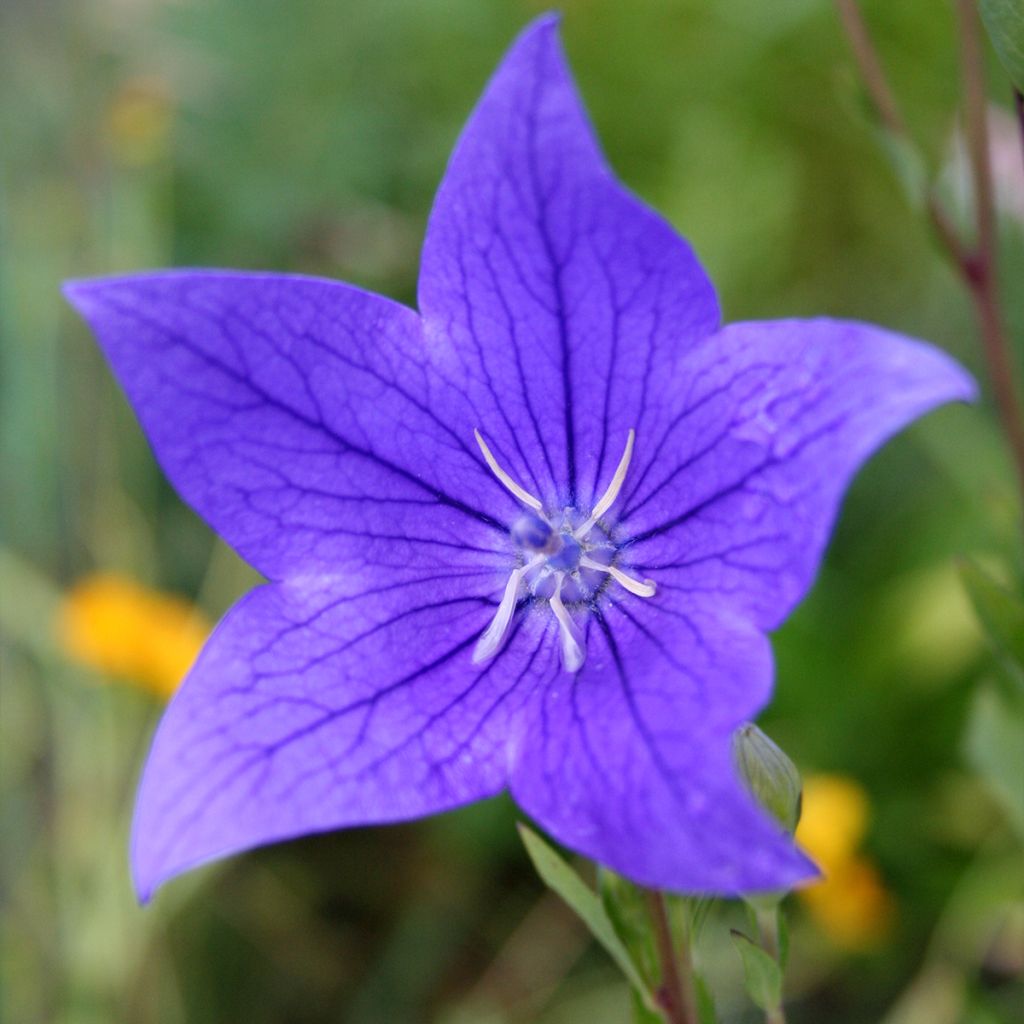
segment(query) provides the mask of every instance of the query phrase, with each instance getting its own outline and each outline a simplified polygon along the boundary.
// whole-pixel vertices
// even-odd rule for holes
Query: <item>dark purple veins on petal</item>
[[[187,503],[272,582],[246,596],[223,620],[161,721],[140,788],[133,832],[133,871],[143,899],[171,875],[212,858],[305,833],[433,813],[510,788],[521,806],[563,843],[649,886],[727,894],[788,887],[814,869],[747,795],[731,768],[731,733],[763,707],[772,689],[772,655],[763,631],[777,626],[812,583],[846,483],[877,446],[936,404],[973,396],[973,382],[934,348],[868,325],[827,320],[737,324],[720,330],[716,294],[688,245],[615,180],[602,157],[568,74],[551,17],[525,31],[502,63],[463,132],[438,193],[425,241],[417,312],[353,287],[304,277],[207,271],[163,273],[71,283],[66,295],[92,326],[166,473]]]

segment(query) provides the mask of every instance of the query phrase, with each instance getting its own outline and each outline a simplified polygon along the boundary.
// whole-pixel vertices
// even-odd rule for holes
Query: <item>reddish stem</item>
[[[967,139],[972,172],[977,240],[974,248],[962,241],[948,212],[930,188],[926,196],[928,214],[940,242],[965,285],[973,303],[997,410],[1011,452],[1021,488],[1024,495],[1024,422],[1013,371],[1010,340],[1005,327],[998,294],[996,217],[987,128],[985,89],[978,17],[973,0],[957,0]],[[857,0],[836,0],[837,8],[865,87],[885,128],[894,135],[910,142],[907,128],[872,41]],[[1018,108],[1024,132],[1024,106],[1018,98]]]
[[[688,949],[680,959],[676,952],[671,926],[663,893],[657,890],[647,890],[647,896],[661,968],[661,986],[657,994],[660,1008],[667,1024],[699,1024],[693,991],[692,976]]]

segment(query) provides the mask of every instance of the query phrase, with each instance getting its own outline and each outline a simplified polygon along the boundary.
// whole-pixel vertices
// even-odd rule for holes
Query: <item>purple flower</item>
[[[93,327],[166,472],[186,501],[270,582],[247,595],[222,621],[160,723],[139,792],[131,857],[141,898],[170,876],[204,861],[268,842],[353,824],[407,820],[510,789],[520,806],[560,841],[650,886],[723,893],[784,887],[814,869],[742,789],[731,762],[730,735],[769,699],[773,667],[767,639],[811,585],[845,484],[872,449],[937,403],[972,397],[972,381],[940,351],[873,326],[828,320],[721,324],[715,293],[688,245],[615,181],[600,154],[563,62],[551,16],[525,31],[495,75],[459,141],[440,189],[426,236],[417,312],[344,284],[301,277],[212,271],[163,273],[69,284],[66,294]]]

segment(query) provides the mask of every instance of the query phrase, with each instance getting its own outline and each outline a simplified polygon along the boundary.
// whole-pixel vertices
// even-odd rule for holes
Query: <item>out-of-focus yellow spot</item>
[[[61,604],[57,625],[59,642],[69,657],[106,675],[120,678],[168,699],[192,664],[210,632],[210,623],[193,605],[183,599],[147,588],[127,577],[111,574],[98,574],[83,578],[68,591]]]
[[[805,779],[802,814],[795,838],[821,868],[825,876],[823,881],[800,890],[800,896],[819,925],[838,945],[851,950],[866,950],[884,938],[892,922],[894,903],[874,864],[858,852],[869,820],[869,804],[865,791],[852,780],[838,775],[819,775]]]
[[[862,788],[851,779],[837,775],[815,775],[804,780],[802,809],[797,834],[798,840],[821,865],[836,864],[850,857],[860,844],[866,831],[869,809],[867,797]]]
[[[165,157],[169,148],[173,115],[173,108],[166,89],[160,81],[147,78],[134,78],[124,83],[113,98],[107,113],[107,129],[112,156],[117,162],[130,167],[139,167],[154,163]]]

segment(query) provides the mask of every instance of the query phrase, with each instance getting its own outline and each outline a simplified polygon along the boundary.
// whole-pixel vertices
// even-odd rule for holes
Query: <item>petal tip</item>
[[[527,24],[520,32],[506,54],[506,60],[513,54],[529,49],[531,45],[537,47],[551,47],[561,56],[560,30],[563,18],[562,12],[552,10],[539,15]]]
[[[87,304],[89,295],[94,285],[94,279],[84,278],[80,279],[71,279],[63,281],[60,286],[61,295],[73,308],[80,312],[85,304]]]
[[[962,367],[957,364],[956,368],[958,372],[958,388],[953,400],[971,404],[977,403],[980,398],[980,388],[975,378],[967,371]]]
[[[145,906],[150,903],[156,891],[164,880],[142,866],[135,843],[133,843],[130,858],[130,870],[132,882],[136,897],[140,906]]]

